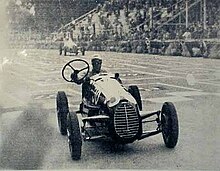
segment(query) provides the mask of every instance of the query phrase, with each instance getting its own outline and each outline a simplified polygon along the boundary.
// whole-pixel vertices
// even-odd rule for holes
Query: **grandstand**
[[[184,41],[188,47],[187,41],[195,42],[199,41],[196,46],[203,46],[201,41],[218,43],[220,35],[220,0],[97,0],[85,0],[63,1],[59,0],[55,1],[51,0],[47,0],[45,5],[42,1],[37,1],[39,7],[47,6],[44,8],[39,8],[34,17],[35,21],[33,27],[29,21],[24,24],[16,23],[16,20],[12,20],[12,26],[16,26],[10,35],[11,42],[18,46],[17,40],[23,44],[33,44],[33,48],[38,41],[39,49],[43,45],[45,48],[56,47],[59,42],[51,42],[54,40],[62,40],[66,35],[70,35],[73,40],[85,45],[88,50],[102,50],[124,52],[166,54],[170,55],[172,53],[166,53],[168,47],[172,49],[182,48]],[[47,10],[51,10],[49,14]],[[176,52],[172,54],[180,54]],[[23,29],[16,29],[21,27]],[[172,47],[169,46],[173,43]]]
[[[219,26],[220,20],[220,2],[216,0],[135,0],[108,0],[76,19],[65,25],[58,30],[58,34],[71,31],[74,40],[81,42],[87,42],[87,48],[93,50],[109,50],[125,52],[131,52],[144,53],[148,52],[153,53],[165,53],[165,48],[169,47],[169,42],[176,42],[178,39],[178,44],[182,43],[181,40],[186,39],[185,35],[193,41],[198,40],[208,40],[216,38],[220,36]],[[204,43],[194,43],[197,47]],[[173,49],[180,47],[174,43]],[[216,42],[218,40],[211,40]]]
[[[140,0],[136,1],[132,0],[127,1],[117,0],[111,0],[106,2],[102,5],[99,4],[96,8],[85,14],[65,25],[62,29],[67,30],[73,29],[75,35],[80,35],[77,37],[83,37],[83,33],[90,34],[104,34],[104,32],[110,32],[113,34],[117,34],[121,31],[125,34],[130,32],[139,31],[148,31],[154,30],[158,32],[164,29],[167,30],[173,30],[181,32],[187,28],[191,28],[196,26],[200,27],[204,30],[207,30],[207,25],[212,27],[215,23],[211,20],[218,15],[214,15],[209,11],[213,11],[213,3],[211,2],[216,2],[215,6],[216,6],[215,14],[219,13],[219,3],[214,0],[208,1],[208,5],[206,0],[163,0],[155,1],[151,0],[147,1]]]

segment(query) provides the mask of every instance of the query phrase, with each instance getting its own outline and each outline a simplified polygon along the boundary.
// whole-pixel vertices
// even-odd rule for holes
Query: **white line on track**
[[[170,84],[162,83],[159,82],[155,83],[150,83],[152,84],[165,85],[166,86],[179,88],[188,90],[197,91],[203,91],[201,90],[192,88],[181,86]]]
[[[178,96],[169,96],[167,97],[152,98],[141,99],[143,100],[141,101],[149,101],[151,102],[163,104],[163,103],[168,101],[175,102],[189,101],[194,99]]]
[[[198,83],[203,84],[215,86],[218,86],[219,88],[220,84],[219,82],[219,84],[217,83],[218,84],[214,83],[206,82],[202,81],[198,81]]]

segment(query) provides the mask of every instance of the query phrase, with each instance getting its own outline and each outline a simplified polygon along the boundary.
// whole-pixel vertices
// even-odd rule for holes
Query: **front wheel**
[[[163,105],[161,113],[161,120],[162,130],[162,134],[166,147],[170,148],[174,148],[176,146],[178,139],[179,132],[178,119],[176,110],[174,104],[170,102],[165,102]]]
[[[85,49],[83,47],[82,52],[82,56],[86,55],[85,54]]]
[[[81,156],[82,140],[81,133],[79,125],[79,122],[76,113],[72,112],[71,111],[68,115],[68,125],[67,130],[69,146],[70,153],[73,160],[78,160],[82,157]]]
[[[67,115],[69,111],[67,96],[66,96],[65,92],[61,91],[60,90],[57,94],[56,100],[57,106],[57,112],[58,124],[60,132],[62,135],[66,135],[67,133]]]
[[[59,47],[59,55],[63,55],[62,54],[63,47],[62,42]]]
[[[67,54],[67,51],[65,47],[64,52],[64,56],[68,55]]]

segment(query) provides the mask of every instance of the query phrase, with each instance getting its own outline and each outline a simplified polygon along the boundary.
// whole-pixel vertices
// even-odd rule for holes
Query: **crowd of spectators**
[[[94,42],[93,45],[103,44],[101,46],[105,47],[109,42],[113,42],[112,47],[116,44],[121,47],[122,51],[130,52],[135,50],[136,52],[145,53],[145,52],[152,53],[165,53],[164,46],[162,46],[160,42],[169,41],[174,40],[174,42],[179,42],[172,45],[178,49],[184,49],[184,44],[181,40],[194,39],[207,39],[220,38],[220,4],[217,0],[214,4],[215,0],[207,1],[207,18],[206,27],[204,30],[204,24],[202,20],[203,18],[200,10],[200,19],[197,21],[191,21],[188,28],[185,28],[184,22],[178,26],[179,17],[173,18],[184,12],[185,6],[185,0],[159,0],[155,1],[139,0],[109,0],[97,6],[96,13],[87,15],[87,23],[81,30],[81,34],[78,38],[82,41]],[[196,18],[193,16],[199,11],[192,8],[189,12],[192,18]],[[171,19],[177,23],[172,25],[168,23]],[[197,2],[194,0],[189,0],[189,7],[191,3]],[[156,44],[154,48],[149,48],[153,44]],[[99,31],[97,28],[97,23],[99,23]],[[160,43],[150,43],[148,42],[158,42]],[[204,44],[200,42],[199,45]],[[117,44],[121,41],[120,45]]]
[[[166,0],[152,1],[156,3],[151,4],[150,1],[142,0],[110,0],[105,2],[103,5],[98,5],[97,10],[99,19],[99,23],[100,23],[102,27],[98,34],[101,39],[106,39],[112,38],[118,40],[123,40],[128,32],[131,34],[136,33],[135,36],[137,39],[137,34],[144,33],[141,37],[145,35],[156,36],[157,33],[151,33],[153,29],[152,30],[151,16],[154,21],[157,21],[163,17],[163,19],[173,15],[172,13],[177,8],[176,4],[180,4],[175,0]],[[83,36],[80,37],[87,40],[92,37],[93,38],[95,37],[88,34],[96,34],[94,31],[94,25],[93,16],[91,13],[88,17],[88,24],[82,31]],[[157,23],[158,25],[161,23]]]
[[[138,39],[145,39],[146,37],[150,39],[155,39],[166,40],[183,38],[182,36],[186,31],[185,26],[181,25],[177,26],[164,25],[162,28],[158,29],[158,25],[159,26],[166,22],[176,14],[185,8],[185,1],[181,0],[160,0],[156,1],[136,0],[110,0],[105,2],[103,5],[98,5],[97,10],[100,24],[102,26],[100,30],[97,34],[94,31],[95,28],[92,14],[88,15],[88,24],[83,30],[83,36],[81,37],[87,41],[91,38],[95,37],[90,34],[95,34],[103,40],[113,39],[118,40],[131,39],[129,40]],[[208,38],[215,38],[219,36],[220,10],[219,5],[217,8],[215,3],[207,3],[207,28],[208,29],[204,30],[202,21],[196,21],[191,23],[188,29],[192,34],[191,38],[195,39]],[[156,3],[149,3],[154,2]]]

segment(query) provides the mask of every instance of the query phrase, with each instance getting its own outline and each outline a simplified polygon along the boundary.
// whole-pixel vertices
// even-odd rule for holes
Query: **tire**
[[[60,90],[57,94],[56,103],[57,101],[57,112],[58,124],[60,132],[63,135],[67,135],[67,115],[69,111],[67,96],[66,96],[65,92],[61,91]]]
[[[86,55],[85,54],[85,50],[82,50],[82,56]]]
[[[81,157],[82,141],[81,133],[80,131],[79,122],[76,113],[72,112],[71,111],[68,115],[68,125],[67,130],[69,146],[70,153],[73,160],[79,160]]]
[[[59,53],[59,55],[62,55],[62,48],[60,48]]]
[[[59,55],[62,55],[63,45],[64,44],[60,43],[59,48]]]
[[[129,86],[128,91],[135,99],[138,105],[140,111],[142,111],[142,102],[139,90],[137,86],[133,85],[131,86]]]
[[[166,146],[166,147],[170,148],[174,148],[176,145],[178,141],[179,130],[178,121],[177,113],[174,104],[170,102],[165,102],[162,107],[161,115],[162,133],[163,139]]]

